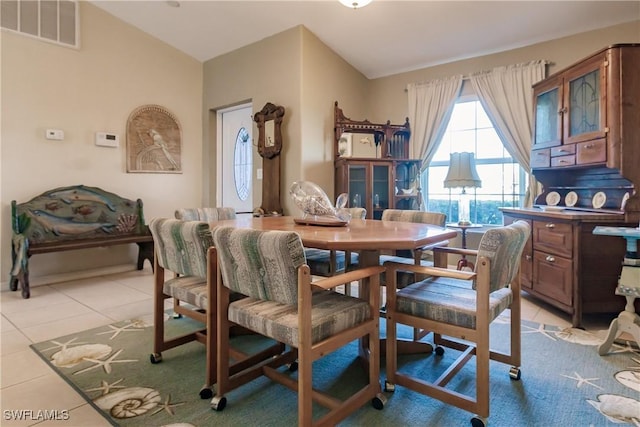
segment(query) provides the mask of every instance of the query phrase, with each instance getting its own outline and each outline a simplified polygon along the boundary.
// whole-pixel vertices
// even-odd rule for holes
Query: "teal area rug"
[[[200,400],[198,393],[204,381],[205,351],[203,344],[192,343],[164,352],[162,363],[152,365],[148,355],[152,351],[153,327],[133,319],[36,344],[31,347],[114,425],[125,426],[291,426],[297,424],[297,397],[289,389],[261,378],[228,394],[225,411],[217,412],[209,408],[209,400]],[[522,381],[509,380],[508,366],[491,361],[491,407],[490,426],[577,426],[640,425],[640,353],[629,345],[615,345],[610,354],[599,357],[596,346],[601,341],[589,333],[575,329],[563,329],[523,321],[522,340]],[[366,405],[346,419],[341,426],[468,426],[472,414],[397,386],[394,393],[385,393],[389,400],[382,411]],[[356,342],[314,363],[314,386],[342,396],[366,380],[365,372],[356,357]],[[442,371],[445,362],[435,355],[403,356],[399,362],[403,369],[434,377]],[[492,327],[493,347],[507,349],[509,336],[507,323],[499,318]],[[474,388],[474,363],[469,363],[450,385],[461,391]],[[165,322],[169,332],[183,331],[198,326],[189,319],[170,319]],[[237,345],[249,349],[264,345],[263,341],[251,335],[233,338]],[[443,357],[448,360],[457,356],[456,351],[448,349]],[[402,329],[398,335],[410,336],[410,329]],[[383,361],[381,383],[385,379]]]

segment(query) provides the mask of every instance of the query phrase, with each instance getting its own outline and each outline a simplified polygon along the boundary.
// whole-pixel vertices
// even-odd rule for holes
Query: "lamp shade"
[[[447,188],[481,187],[481,181],[478,175],[476,168],[474,153],[470,152],[458,152],[450,154],[450,164],[448,172],[444,182],[444,187]]]

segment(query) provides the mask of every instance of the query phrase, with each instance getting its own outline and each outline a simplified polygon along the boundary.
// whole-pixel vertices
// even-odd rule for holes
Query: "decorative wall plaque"
[[[127,144],[127,172],[132,173],[182,173],[181,158],[181,127],[176,117],[166,109],[158,105],[146,105],[137,108],[130,115],[127,122],[126,140]]]

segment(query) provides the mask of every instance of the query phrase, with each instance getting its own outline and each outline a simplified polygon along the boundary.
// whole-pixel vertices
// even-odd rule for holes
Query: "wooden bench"
[[[142,200],[132,201],[96,187],[77,185],[58,188],[48,191],[24,203],[17,204],[15,200],[11,202],[13,235],[12,242],[12,266],[10,282],[10,289],[15,292],[21,284],[23,298],[30,298],[29,275],[29,259],[32,255],[46,253],[134,243],[139,246],[137,265],[138,271],[143,268],[144,260],[148,258],[153,268],[153,238],[144,220]]]

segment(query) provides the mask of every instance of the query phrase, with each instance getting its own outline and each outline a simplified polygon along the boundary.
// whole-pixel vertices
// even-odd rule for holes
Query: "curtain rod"
[[[541,63],[545,65],[555,65],[555,63],[551,61],[542,59],[544,60],[533,60],[528,62],[496,67],[491,70],[486,70],[463,75],[461,80],[466,81],[470,80],[472,74],[482,74],[491,72],[497,69],[509,67],[531,65]],[[408,90],[405,86],[404,92],[408,92]]]

